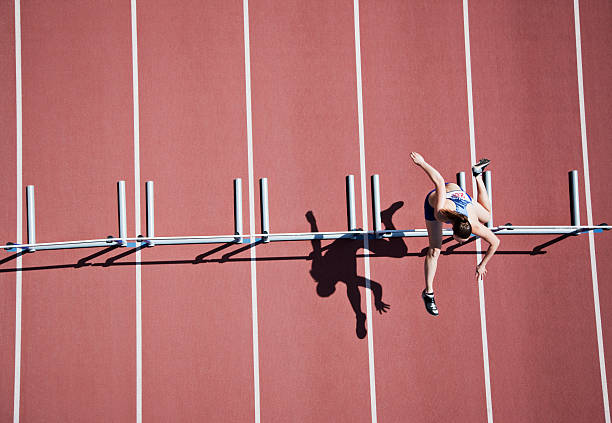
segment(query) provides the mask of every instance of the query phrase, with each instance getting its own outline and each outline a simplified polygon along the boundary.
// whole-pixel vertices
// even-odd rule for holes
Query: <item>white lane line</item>
[[[21,245],[23,228],[22,225],[23,201],[22,162],[22,85],[21,62],[21,27],[20,0],[15,0],[15,48],[16,70],[16,127],[17,161],[16,165],[17,169],[17,214],[16,243]],[[21,325],[22,303],[22,274],[20,270],[22,266],[22,257],[18,256],[16,261],[17,273],[16,271],[15,324],[14,391],[13,422],[18,423],[20,416],[20,380],[21,358]]]
[[[135,236],[140,235],[141,228],[140,191],[140,157],[139,134],[139,102],[138,69],[137,34],[137,15],[136,0],[131,0],[131,19],[132,53],[133,95],[133,106],[134,156],[135,228]],[[141,251],[137,250],[135,256],[136,264],[135,268],[136,286],[136,382],[136,413],[137,423],[142,423],[142,322],[141,269]]]
[[[363,111],[362,83],[361,60],[360,33],[359,0],[354,0],[354,17],[355,39],[356,67],[358,114],[359,138],[360,166],[361,194],[362,222],[364,230],[368,230],[367,195],[367,184],[365,160],[365,147],[364,134]],[[375,376],[375,364],[374,359],[372,313],[370,281],[371,276],[369,254],[369,240],[367,236],[364,239],[364,268],[366,283],[366,306],[368,338],[369,375],[371,408],[371,417],[373,423],[377,422],[377,410]]]
[[[250,242],[254,242],[254,234],[256,233],[254,203],[254,185],[253,152],[252,117],[251,94],[250,46],[249,27],[249,19],[248,0],[243,0],[244,39],[245,57],[245,81],[246,103],[247,137],[248,165],[248,181],[250,237]],[[255,414],[254,418],[256,423],[260,423],[260,391],[259,368],[258,327],[257,290],[256,255],[256,250],[254,247],[250,249],[251,261],[250,259],[252,312],[252,332],[254,375],[254,408]]]
[[[471,64],[470,38],[469,31],[468,0],[463,0],[464,37],[466,64],[467,93],[468,99],[469,129],[471,163],[476,163],[474,122]],[[489,360],[487,331],[486,324],[486,312],[483,280],[479,277],[478,284],[482,342],[485,385],[486,405],[488,423],[493,423]],[[481,239],[476,239],[476,248],[478,252],[476,256],[477,263],[481,262],[481,256],[480,252],[482,247]],[[473,194],[473,198],[477,198],[477,187],[475,179],[472,176]]]
[[[577,70],[579,93],[580,118],[582,150],[586,200],[587,218],[588,225],[593,225],[591,197],[586,126],[582,61],[580,20],[579,9],[579,0],[574,0],[574,14],[576,45],[577,65]],[[595,316],[601,379],[605,420],[607,423],[611,423],[610,413],[604,350],[600,306],[596,260],[596,256],[593,231],[589,231],[589,247],[594,300]]]

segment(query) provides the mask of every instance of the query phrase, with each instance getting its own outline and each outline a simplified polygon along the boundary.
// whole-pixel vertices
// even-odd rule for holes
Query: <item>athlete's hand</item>
[[[425,163],[425,161],[424,159],[419,153],[415,152],[411,152],[410,156],[413,161],[415,164],[420,166]]]
[[[485,276],[487,272],[486,266],[484,265],[478,265],[476,268],[476,273],[477,279]]]

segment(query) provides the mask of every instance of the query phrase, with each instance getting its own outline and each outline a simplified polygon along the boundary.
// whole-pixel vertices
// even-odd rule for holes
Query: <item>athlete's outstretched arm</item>
[[[420,154],[416,152],[412,152],[410,155],[414,163],[418,166],[422,168],[434,184],[437,192],[445,193],[445,183],[443,178],[439,172],[424,160],[424,159]],[[436,214],[444,207],[445,199],[445,195],[436,195],[437,198],[435,210]]]
[[[480,263],[476,269],[476,277],[484,277],[487,272],[486,265],[490,260],[495,253],[500,243],[500,239],[487,227],[479,223],[472,226],[472,230],[473,234],[479,236],[487,242],[489,246],[485,255]]]

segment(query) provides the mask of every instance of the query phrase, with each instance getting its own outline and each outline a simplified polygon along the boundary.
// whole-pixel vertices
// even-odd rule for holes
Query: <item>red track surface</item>
[[[116,180],[123,179],[133,187],[133,179],[130,50],[117,47],[130,44],[129,9],[126,5],[53,4],[42,2],[24,2],[22,9],[23,145],[23,183],[36,186],[37,236],[38,241],[99,238],[116,232],[116,213],[113,209],[116,197]],[[21,417],[23,421],[101,421],[134,419],[135,335],[133,270],[128,267],[86,267],[78,270],[50,269],[23,273],[22,359],[21,374]],[[66,250],[23,257],[24,268],[72,264],[92,252]],[[130,193],[126,204],[134,204]]]
[[[139,42],[141,109],[141,141],[142,187],[147,179],[155,182],[156,235],[233,234],[232,178],[241,177],[246,191],[248,179],[247,171],[242,10],[240,3],[222,7],[226,2],[182,2],[180,6],[171,1],[159,1],[154,7],[139,7]],[[249,262],[163,265],[156,262],[190,260],[217,247],[160,247],[143,252],[142,278],[143,330],[143,420],[148,421],[247,421],[253,417],[253,367]],[[220,259],[219,254],[205,258]],[[248,195],[242,201],[248,205]],[[143,206],[143,231],[145,219]]]
[[[441,258],[435,283],[441,315],[434,319],[422,309],[422,239],[407,239],[408,257],[391,257],[392,244],[372,243],[371,280],[381,284],[390,312],[373,316],[373,329],[364,340],[356,338],[354,313],[342,282],[328,299],[318,296],[311,271],[310,242],[276,243],[256,246],[256,265],[259,362],[254,367],[250,252],[236,247],[158,247],[142,250],[142,412],[144,421],[253,421],[255,413],[254,370],[259,370],[262,422],[371,422],[368,341],[373,342],[377,421],[486,421],[485,386],[474,243]],[[116,180],[127,180],[128,235],[137,235],[134,214],[134,168],[130,4],[23,2],[22,7],[23,140],[23,185],[36,185],[37,241],[99,238],[116,232]],[[249,232],[243,14],[240,2],[169,2],[138,3],[141,202],[144,206],[144,181],[154,180],[157,236],[233,233],[232,178],[243,178],[244,230]],[[353,9],[352,1],[254,1],[249,4],[255,193],[258,198],[257,178],[269,177],[271,232],[310,231],[305,212],[312,210],[321,231],[346,229],[344,176],[355,174],[359,227],[362,221]],[[586,222],[572,2],[504,2],[498,0],[469,2],[476,155],[492,158],[494,222],[533,225],[569,224],[567,171],[580,171],[582,224]],[[419,151],[450,180],[471,166],[462,4],[361,1],[360,5],[366,174],[380,173],[382,208],[403,200],[392,221],[399,229],[424,228],[422,202],[431,185],[424,174],[410,163],[409,151]],[[90,258],[82,268],[73,265],[97,250],[38,252],[23,257],[21,421],[134,421],[136,417],[136,253],[131,249],[116,249]],[[490,263],[485,289],[494,421],[604,421],[588,236],[581,234],[548,247],[544,255],[528,255],[529,250],[552,237],[503,237],[500,253]],[[612,7],[604,0],[581,5],[584,83],[594,224],[612,220],[607,184],[611,162],[612,64]],[[15,71],[13,4],[0,3],[0,128],[7,142],[0,144],[1,241],[14,241],[16,224]],[[16,261],[0,256],[0,421],[10,421],[13,411]],[[611,338],[612,296],[609,234],[595,235],[604,342]],[[331,266],[365,276],[363,249],[333,248],[340,258]],[[361,288],[361,311],[366,311],[365,289]]]

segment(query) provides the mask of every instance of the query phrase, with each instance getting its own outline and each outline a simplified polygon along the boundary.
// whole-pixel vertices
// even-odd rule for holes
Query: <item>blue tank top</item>
[[[467,205],[472,203],[472,199],[468,194],[461,190],[457,190],[453,191],[447,192],[445,198],[451,200],[455,204],[457,212],[462,214],[468,217],[467,209]],[[431,190],[428,194],[425,199],[424,206],[425,215],[425,219],[431,221],[435,221],[434,213],[434,209],[429,203],[429,198],[431,194],[435,192],[435,190]]]
[[[468,214],[467,209],[467,205],[472,204],[472,199],[467,193],[462,190],[458,190],[454,191],[446,192],[446,199],[450,200],[455,204],[457,212],[466,216],[467,218]]]

